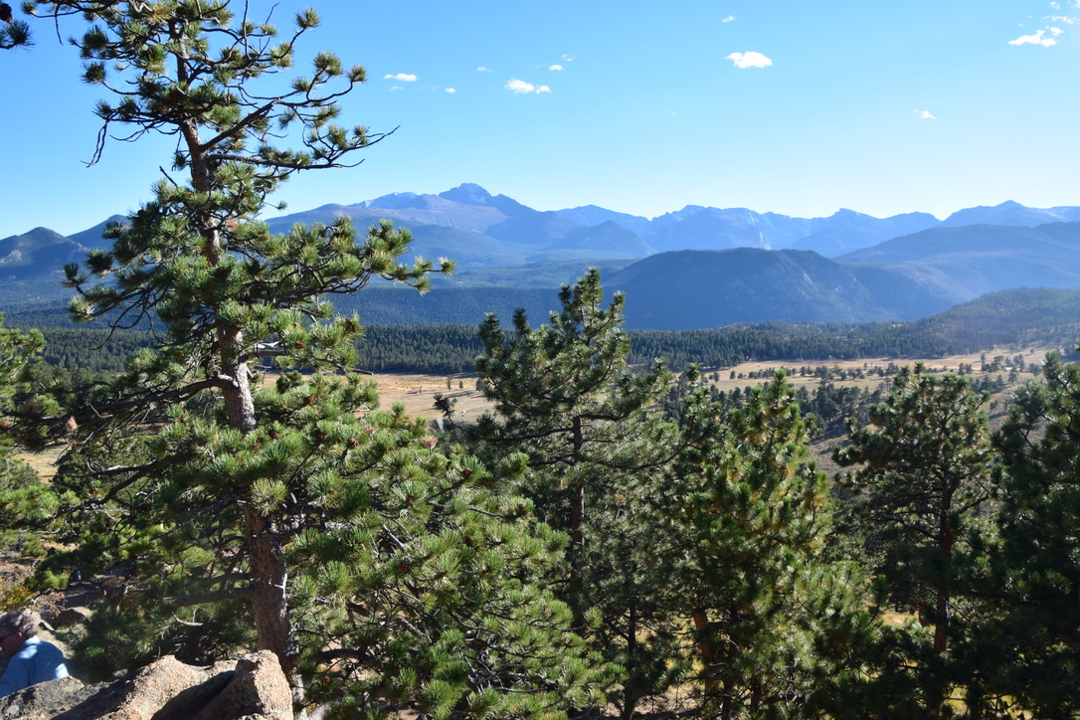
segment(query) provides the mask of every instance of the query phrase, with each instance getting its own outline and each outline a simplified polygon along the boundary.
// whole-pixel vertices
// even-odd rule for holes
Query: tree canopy
[[[563,538],[535,520],[528,504],[462,453],[438,453],[422,422],[378,409],[377,397],[356,366],[357,317],[336,317],[325,296],[355,292],[377,277],[426,289],[428,272],[450,271],[450,262],[400,264],[411,235],[383,221],[359,238],[347,219],[272,236],[257,218],[274,190],[295,172],[342,167],[351,155],[384,136],[335,124],[339,98],[365,79],[362,67],[347,69],[331,53],[316,53],[309,75],[267,85],[261,82],[290,68],[299,39],[319,24],[313,9],[297,14],[293,32],[280,42],[270,22],[234,16],[227,2],[182,1],[127,4],[88,2],[37,3],[52,16],[84,15],[91,26],[75,43],[85,60],[84,78],[116,96],[95,108],[103,123],[95,160],[112,132],[130,141],[155,132],[178,138],[171,172],[155,186],[153,199],[108,232],[113,246],[66,270],[74,317],[120,328],[150,325],[156,340],[134,356],[121,376],[95,390],[69,417],[26,411],[20,421],[69,435],[70,445],[53,486],[64,502],[58,536],[72,548],[45,563],[52,569],[76,562],[89,574],[120,562],[142,603],[111,608],[90,624],[100,644],[91,653],[105,672],[169,650],[198,661],[229,653],[238,642],[275,652],[300,704],[329,702],[338,714],[385,712],[403,702],[436,716],[482,712],[528,717],[556,717],[570,704],[589,705],[598,670],[568,627],[566,607],[545,590],[525,581],[561,549]],[[256,361],[269,355],[285,370],[273,384],[256,373]],[[121,653],[100,652],[124,636]]]
[[[634,366],[619,293],[606,300],[595,268],[558,294],[559,308],[536,328],[520,310],[507,328],[492,313],[475,336],[430,329],[430,346],[476,352],[480,386],[492,409],[472,427],[431,424],[381,404],[357,351],[365,330],[358,315],[336,313],[331,303],[382,279],[425,291],[431,274],[453,270],[449,260],[402,262],[412,236],[385,220],[358,232],[346,219],[271,234],[260,218],[280,184],[300,172],[344,167],[387,134],[338,125],[339,99],[364,81],[364,69],[316,52],[306,76],[290,70],[303,39],[319,25],[314,10],[301,11],[287,34],[222,0],[29,2],[29,7],[57,22],[87,23],[72,42],[84,60],[83,78],[103,90],[96,161],[113,140],[167,134],[177,147],[148,201],[107,231],[113,245],[66,269],[73,318],[96,322],[132,356],[78,387],[27,372],[42,352],[42,333],[0,328],[0,537],[10,547],[19,528],[49,526],[53,551],[39,564],[38,585],[61,585],[72,572],[122,578],[123,598],[106,598],[81,631],[81,650],[90,670],[105,678],[164,654],[204,663],[254,647],[274,651],[302,709],[319,706],[324,717],[549,718],[596,715],[613,707],[627,720],[650,700],[672,714],[683,697],[696,717],[1076,717],[1080,705],[1073,680],[1079,642],[1077,546],[1080,368],[1049,357],[1040,383],[1023,387],[993,443],[985,414],[986,395],[958,376],[890,366],[892,393],[841,392],[828,366],[799,370],[821,381],[815,392],[793,389],[783,371],[725,396],[692,365],[676,380],[662,361]],[[726,339],[694,333],[674,343],[682,362],[706,351],[714,358],[843,346],[844,340],[789,328],[786,336],[733,328]],[[848,436],[833,458],[847,470],[832,486],[810,457],[811,429],[799,405],[814,409],[819,429],[848,415]],[[62,450],[56,477],[43,484],[10,450],[52,441]],[[864,521],[846,538],[833,525],[836,505]],[[847,344],[898,347],[882,327]],[[0,3],[0,46],[13,45],[11,9]],[[643,333],[638,353],[672,339]],[[885,624],[885,605],[902,617]]]

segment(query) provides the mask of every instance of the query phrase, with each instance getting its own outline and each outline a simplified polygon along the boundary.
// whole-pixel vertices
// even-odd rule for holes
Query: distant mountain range
[[[1080,207],[1029,208],[1014,202],[962,210],[942,221],[923,212],[881,219],[844,209],[827,218],[798,218],[743,209],[690,206],[651,220],[590,205],[552,212],[539,211],[470,183],[437,194],[397,193],[351,205],[332,204],[266,221],[274,232],[285,232],[295,223],[331,222],[341,215],[349,216],[361,229],[385,217],[413,232],[412,254],[456,259],[459,270],[418,303],[408,316],[438,322],[479,322],[484,302],[496,300],[490,289],[501,288],[493,310],[503,312],[518,291],[554,288],[579,276],[588,264],[601,267],[607,289],[626,291],[629,327],[671,329],[780,320],[790,322],[856,322],[924,317],[990,292],[1020,287],[1080,288]],[[107,247],[101,232],[115,217],[67,238],[43,227],[0,241],[0,310],[54,303],[68,294],[58,286],[63,264],[80,259],[89,249]],[[523,306],[534,306],[537,293],[519,294]],[[469,308],[469,318],[451,320],[457,309]]]

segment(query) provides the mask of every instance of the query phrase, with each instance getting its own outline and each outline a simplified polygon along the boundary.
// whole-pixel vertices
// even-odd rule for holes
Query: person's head
[[[37,633],[38,621],[32,612],[21,610],[13,611],[0,615],[0,649],[6,657],[13,657],[19,650],[27,638],[34,637]]]

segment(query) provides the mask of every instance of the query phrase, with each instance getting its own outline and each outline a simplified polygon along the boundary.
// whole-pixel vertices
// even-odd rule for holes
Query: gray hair
[[[0,616],[0,631],[6,634],[22,633],[25,638],[33,637],[37,635],[38,629],[38,619],[35,613],[27,610],[17,610],[8,612]]]

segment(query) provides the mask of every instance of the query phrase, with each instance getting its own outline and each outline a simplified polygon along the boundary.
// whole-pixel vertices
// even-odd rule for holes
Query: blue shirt
[[[54,645],[35,636],[26,639],[17,654],[11,658],[6,670],[0,678],[0,697],[6,696],[32,685],[69,676],[62,652]]]

